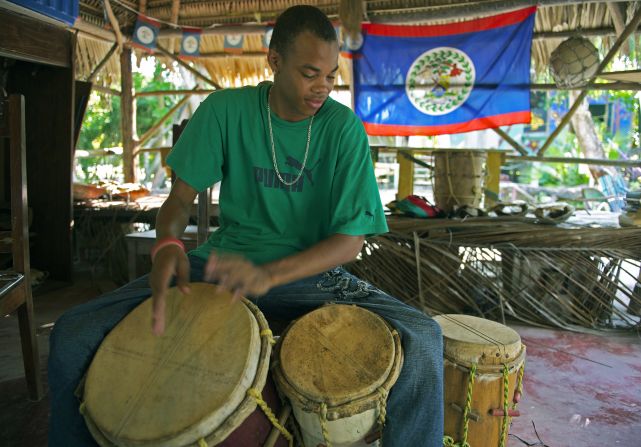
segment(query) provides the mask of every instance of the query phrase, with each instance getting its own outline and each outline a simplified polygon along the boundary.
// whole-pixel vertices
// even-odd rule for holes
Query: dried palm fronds
[[[641,264],[641,228],[564,228],[480,218],[466,222],[447,220],[396,219],[390,221],[391,232],[368,240],[359,260],[348,266],[352,272],[390,294],[430,313],[465,313],[500,321],[510,318],[535,325],[559,327],[572,330],[628,328],[639,327],[641,303],[641,289],[638,284]]]

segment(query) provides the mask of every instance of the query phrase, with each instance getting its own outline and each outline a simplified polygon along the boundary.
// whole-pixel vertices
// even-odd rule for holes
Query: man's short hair
[[[281,56],[285,56],[291,45],[297,36],[304,31],[308,31],[317,37],[327,42],[337,41],[337,37],[336,32],[331,22],[323,12],[315,7],[307,5],[300,5],[287,8],[277,19],[275,24],[270,42],[269,48],[278,52]]]

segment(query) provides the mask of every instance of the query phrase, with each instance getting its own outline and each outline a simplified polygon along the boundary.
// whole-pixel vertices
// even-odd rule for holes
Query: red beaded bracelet
[[[152,263],[158,251],[163,248],[170,245],[175,245],[180,247],[184,252],[185,247],[183,242],[177,238],[172,237],[168,237],[157,241],[151,249],[150,254]]]

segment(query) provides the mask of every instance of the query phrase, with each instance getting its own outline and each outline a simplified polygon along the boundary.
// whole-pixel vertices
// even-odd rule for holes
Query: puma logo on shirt
[[[288,192],[303,192],[305,182],[304,181],[306,177],[310,184],[314,185],[312,170],[313,171],[321,160],[319,159],[313,166],[303,169],[303,175],[292,185],[285,185],[279,180],[275,170],[271,168],[253,167],[255,180],[266,188],[270,188],[281,189]],[[302,167],[302,163],[293,157],[287,156],[285,164],[290,167],[299,171]],[[298,173],[294,174],[281,172],[281,176],[285,182],[290,182],[298,176]]]

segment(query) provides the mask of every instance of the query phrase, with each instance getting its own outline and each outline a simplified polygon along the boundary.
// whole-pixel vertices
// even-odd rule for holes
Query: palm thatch
[[[641,291],[637,285],[641,263],[641,234],[637,228],[595,228],[572,225],[556,226],[521,223],[513,219],[481,218],[470,221],[432,220],[390,218],[390,234],[368,240],[359,260],[349,265],[351,271],[390,294],[432,314],[451,313],[465,313],[500,321],[509,318],[535,325],[561,327],[572,331],[639,328],[641,311]]]
[[[160,45],[171,50],[177,47],[178,38],[161,37],[177,27],[189,26],[207,28],[228,25],[269,25],[286,8],[298,3],[315,4],[339,24],[340,0],[322,0],[301,2],[289,0],[265,0],[217,1],[157,0],[149,1],[111,0],[112,10],[124,35],[131,36],[138,11],[161,22]],[[537,12],[532,50],[533,67],[539,74],[547,71],[549,55],[565,37],[538,39],[536,34],[565,31],[591,35],[603,34],[602,49],[606,52],[615,40],[613,11],[619,11],[620,16],[630,18],[641,2],[580,2],[542,1]],[[502,4],[511,3],[514,9],[537,3],[532,1],[512,2],[485,0],[461,3],[457,0],[442,0],[408,1],[394,0],[378,1],[370,0],[365,2],[364,19],[372,22],[430,24],[462,21],[503,12]],[[255,33],[246,35],[243,48],[244,55],[224,55],[222,35],[203,35],[200,52],[206,55],[195,62],[204,68],[215,82],[224,86],[247,85],[272,76],[262,52],[261,35]],[[79,34],[77,50],[77,79],[86,79],[110,49],[110,44],[84,32]],[[112,27],[104,13],[103,0],[80,0],[80,23],[87,24],[98,30],[108,30]],[[106,86],[118,81],[120,75],[118,57],[112,57],[96,81],[99,85]],[[338,85],[350,84],[348,62],[341,58]],[[102,32],[101,37],[109,39],[109,32]],[[179,6],[172,16],[172,6]],[[480,11],[472,15],[468,11]]]

